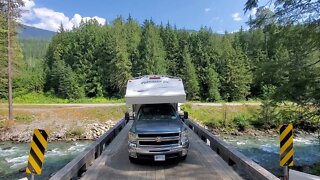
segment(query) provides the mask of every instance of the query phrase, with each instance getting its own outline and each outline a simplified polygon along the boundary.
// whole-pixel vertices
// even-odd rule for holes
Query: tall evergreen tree
[[[224,52],[222,53],[221,60],[222,62],[220,68],[219,66],[219,71],[221,83],[221,94],[223,98],[228,101],[235,101],[244,99],[249,93],[249,89],[252,77],[249,67],[250,68],[247,57],[237,45],[234,49],[228,37],[224,37],[222,47],[223,45]]]
[[[187,94],[187,99],[191,100],[198,99],[199,99],[199,90],[200,90],[194,65],[193,64],[191,60],[191,56],[188,50],[188,46],[180,47],[184,50],[182,50],[181,60],[182,64],[180,67],[181,68],[180,75],[184,83],[186,92]]]
[[[20,7],[24,6],[24,2],[21,0],[6,0],[8,1],[1,0],[0,3],[0,11],[1,15],[0,16],[4,17],[6,23],[4,27],[5,27],[5,31],[7,36],[5,38],[6,41],[5,46],[6,44],[5,56],[7,59],[7,66],[8,92],[9,120],[13,120],[13,89],[13,84],[12,86],[14,64],[19,58],[19,56],[21,60],[20,52],[21,54],[20,49],[16,39],[16,32],[17,20],[20,16]]]
[[[220,99],[219,88],[220,88],[220,84],[217,72],[216,72],[214,63],[216,60],[215,52],[213,51],[212,36],[212,32],[206,28],[202,28],[198,33],[191,36],[192,56],[193,61],[196,68],[199,82],[200,86],[200,96],[202,100],[214,101]]]
[[[165,59],[165,52],[162,41],[160,35],[159,29],[154,23],[152,20],[146,20],[143,25],[142,38],[139,46],[140,58],[138,65],[137,72],[141,74],[141,75],[152,74],[166,74],[167,70],[167,65]]]
[[[161,28],[161,29],[160,33],[163,41],[166,53],[166,57],[167,67],[168,71],[166,72],[170,75],[175,76],[178,74],[177,69],[178,69],[177,64],[177,62],[179,54],[179,44],[177,36],[177,34],[172,28],[170,24],[168,23],[165,28]]]
[[[142,35],[141,29],[138,22],[135,20],[130,16],[129,17],[125,25],[126,33],[126,38],[128,55],[132,65],[132,74],[133,76],[137,76],[137,73],[139,73],[137,69],[139,60],[139,49],[138,49],[140,41],[141,41],[141,33]]]
[[[125,32],[125,24],[124,20],[120,17],[121,18],[117,18],[113,23],[113,26],[112,31],[114,43],[115,46],[113,48],[114,56],[110,63],[110,66],[109,66],[111,74],[110,75],[110,81],[111,85],[118,94],[122,96],[124,95],[125,89],[126,84],[129,79],[132,78],[131,73],[131,65],[132,65],[128,55],[127,49],[126,36],[122,33]],[[133,47],[131,50],[135,51]]]

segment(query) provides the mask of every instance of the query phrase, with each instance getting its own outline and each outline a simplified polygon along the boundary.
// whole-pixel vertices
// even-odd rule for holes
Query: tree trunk
[[[11,0],[8,0],[8,4],[7,27],[8,28],[7,35],[7,50],[8,56],[7,54],[8,60],[8,94],[9,112],[9,120],[13,120],[13,111],[12,88],[12,55],[11,38],[11,18],[11,13],[10,15],[11,7]]]

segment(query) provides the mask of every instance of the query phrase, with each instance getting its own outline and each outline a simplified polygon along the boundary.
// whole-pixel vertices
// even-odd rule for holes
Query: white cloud
[[[105,19],[97,16],[91,17],[83,17],[79,14],[75,14],[71,19],[61,12],[57,12],[51,9],[45,8],[46,7],[38,8],[37,9],[36,5],[33,0],[27,1],[29,0],[23,0],[25,3],[25,7],[21,8],[24,12],[22,13],[22,17],[21,19],[22,23],[39,28],[53,31],[57,31],[62,23],[64,27],[69,30],[80,25],[81,20],[86,21],[93,19],[96,19],[99,23],[100,24],[104,25],[107,21]]]
[[[241,15],[237,12],[237,13],[232,14],[232,17],[234,21],[240,21],[243,19],[239,16]]]
[[[21,16],[23,17],[22,20],[31,20],[32,18],[32,9],[35,5],[34,1],[28,0],[23,0],[23,1],[25,5],[24,7],[21,7]]]
[[[251,14],[251,16],[255,16],[257,12],[257,8],[253,8],[250,12],[250,14],[248,16],[248,18]]]
[[[35,5],[35,4],[33,0],[23,0],[24,4],[24,7],[20,8],[23,10],[28,10],[32,9]]]
[[[205,10],[203,11],[207,12],[211,11],[211,8],[205,8]]]

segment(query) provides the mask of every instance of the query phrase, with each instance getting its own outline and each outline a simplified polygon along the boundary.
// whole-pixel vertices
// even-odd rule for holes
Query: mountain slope
[[[55,34],[55,32],[50,31],[37,28],[28,26],[26,25],[21,25],[18,30],[19,38],[22,39],[33,39],[50,40]]]

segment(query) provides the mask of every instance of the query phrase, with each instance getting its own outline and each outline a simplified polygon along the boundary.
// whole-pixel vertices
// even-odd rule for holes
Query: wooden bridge
[[[278,178],[239,152],[232,146],[227,144],[206,130],[195,123],[191,120],[185,120],[186,125],[189,127],[189,134],[190,146],[188,156],[185,160],[179,161],[158,162],[144,161],[134,164],[129,161],[127,149],[127,135],[133,121],[126,122],[123,118],[112,128],[96,141],[81,154],[74,159],[52,177],[51,180],[72,179],[82,179],[86,180],[101,179],[144,179],[148,180],[155,179],[236,179],[278,179]]]

